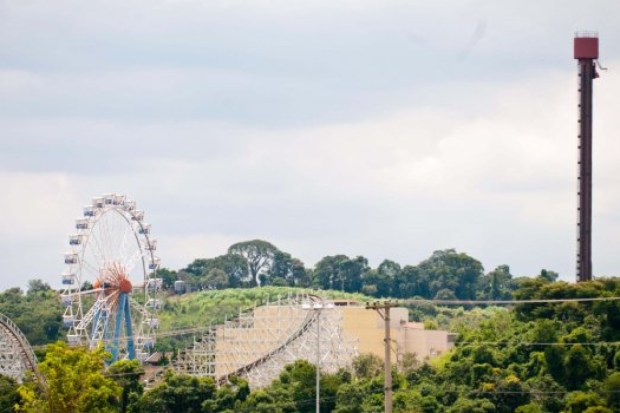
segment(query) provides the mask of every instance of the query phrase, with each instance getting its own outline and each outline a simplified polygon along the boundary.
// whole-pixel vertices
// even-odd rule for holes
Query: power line
[[[458,341],[457,344],[462,345],[511,345],[516,346],[520,345],[531,346],[573,346],[577,345],[588,346],[603,346],[607,345],[614,346],[620,345],[620,341],[606,342],[608,341],[590,342],[528,342],[492,341]]]
[[[387,300],[383,301],[379,300],[373,301],[366,303],[366,307],[373,307],[378,304],[382,305],[385,303],[392,303],[394,306],[399,304],[404,305],[430,304],[435,305],[468,305],[472,306],[481,305],[506,305],[529,304],[545,304],[554,303],[575,302],[579,303],[586,302],[609,301],[619,301],[620,297],[613,296],[615,297],[599,297],[577,298],[543,299],[513,300],[455,300],[433,299],[414,299],[392,300]]]

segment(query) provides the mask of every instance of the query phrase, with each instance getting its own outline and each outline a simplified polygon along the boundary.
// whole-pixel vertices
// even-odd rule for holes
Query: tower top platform
[[[598,33],[591,31],[585,31],[581,32],[576,32],[574,40],[574,59],[598,59]]]

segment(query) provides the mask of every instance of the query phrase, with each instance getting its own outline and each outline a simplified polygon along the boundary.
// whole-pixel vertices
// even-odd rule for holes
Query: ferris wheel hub
[[[119,280],[118,288],[121,293],[130,293],[132,290],[132,285],[130,280],[126,278],[123,278]]]

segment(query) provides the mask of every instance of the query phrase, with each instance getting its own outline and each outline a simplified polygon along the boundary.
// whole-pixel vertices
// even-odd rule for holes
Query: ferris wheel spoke
[[[93,266],[92,264],[87,261],[82,261],[82,265],[89,271],[92,273],[94,278],[98,277],[100,269],[100,267]],[[83,273],[82,276],[84,275]]]
[[[111,238],[109,232],[109,217],[104,214],[102,216],[100,227],[100,231],[104,255],[106,259],[106,263],[114,257],[111,250],[112,246]]]
[[[140,249],[139,248],[128,258],[126,266],[127,272],[130,273],[132,272],[136,265],[144,256],[144,252]]]
[[[124,237],[125,243],[120,254],[126,264],[126,269],[128,273],[132,273],[135,266],[135,258],[136,254],[142,255],[143,254],[141,246],[138,244],[136,244],[135,235],[132,231],[125,231]],[[132,225],[132,230],[135,230]],[[133,237],[133,243],[131,242],[132,240]]]
[[[99,238],[99,231],[95,231],[94,228],[91,232],[91,236],[95,247],[89,250],[95,257],[98,261],[99,267],[103,267],[106,257],[105,252],[103,248],[102,243]]]
[[[131,240],[130,235],[133,236],[134,232],[133,225],[129,225],[125,226],[122,237],[122,242],[119,244],[118,257],[126,257],[130,250],[130,242]]]

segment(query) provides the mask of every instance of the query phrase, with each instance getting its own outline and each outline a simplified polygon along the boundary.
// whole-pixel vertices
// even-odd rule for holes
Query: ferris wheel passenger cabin
[[[75,283],[76,275],[73,273],[66,272],[62,274],[62,284],[65,285],[72,285]]]
[[[78,254],[76,253],[70,252],[72,253],[66,253],[65,256],[65,264],[77,264],[78,262]]]

